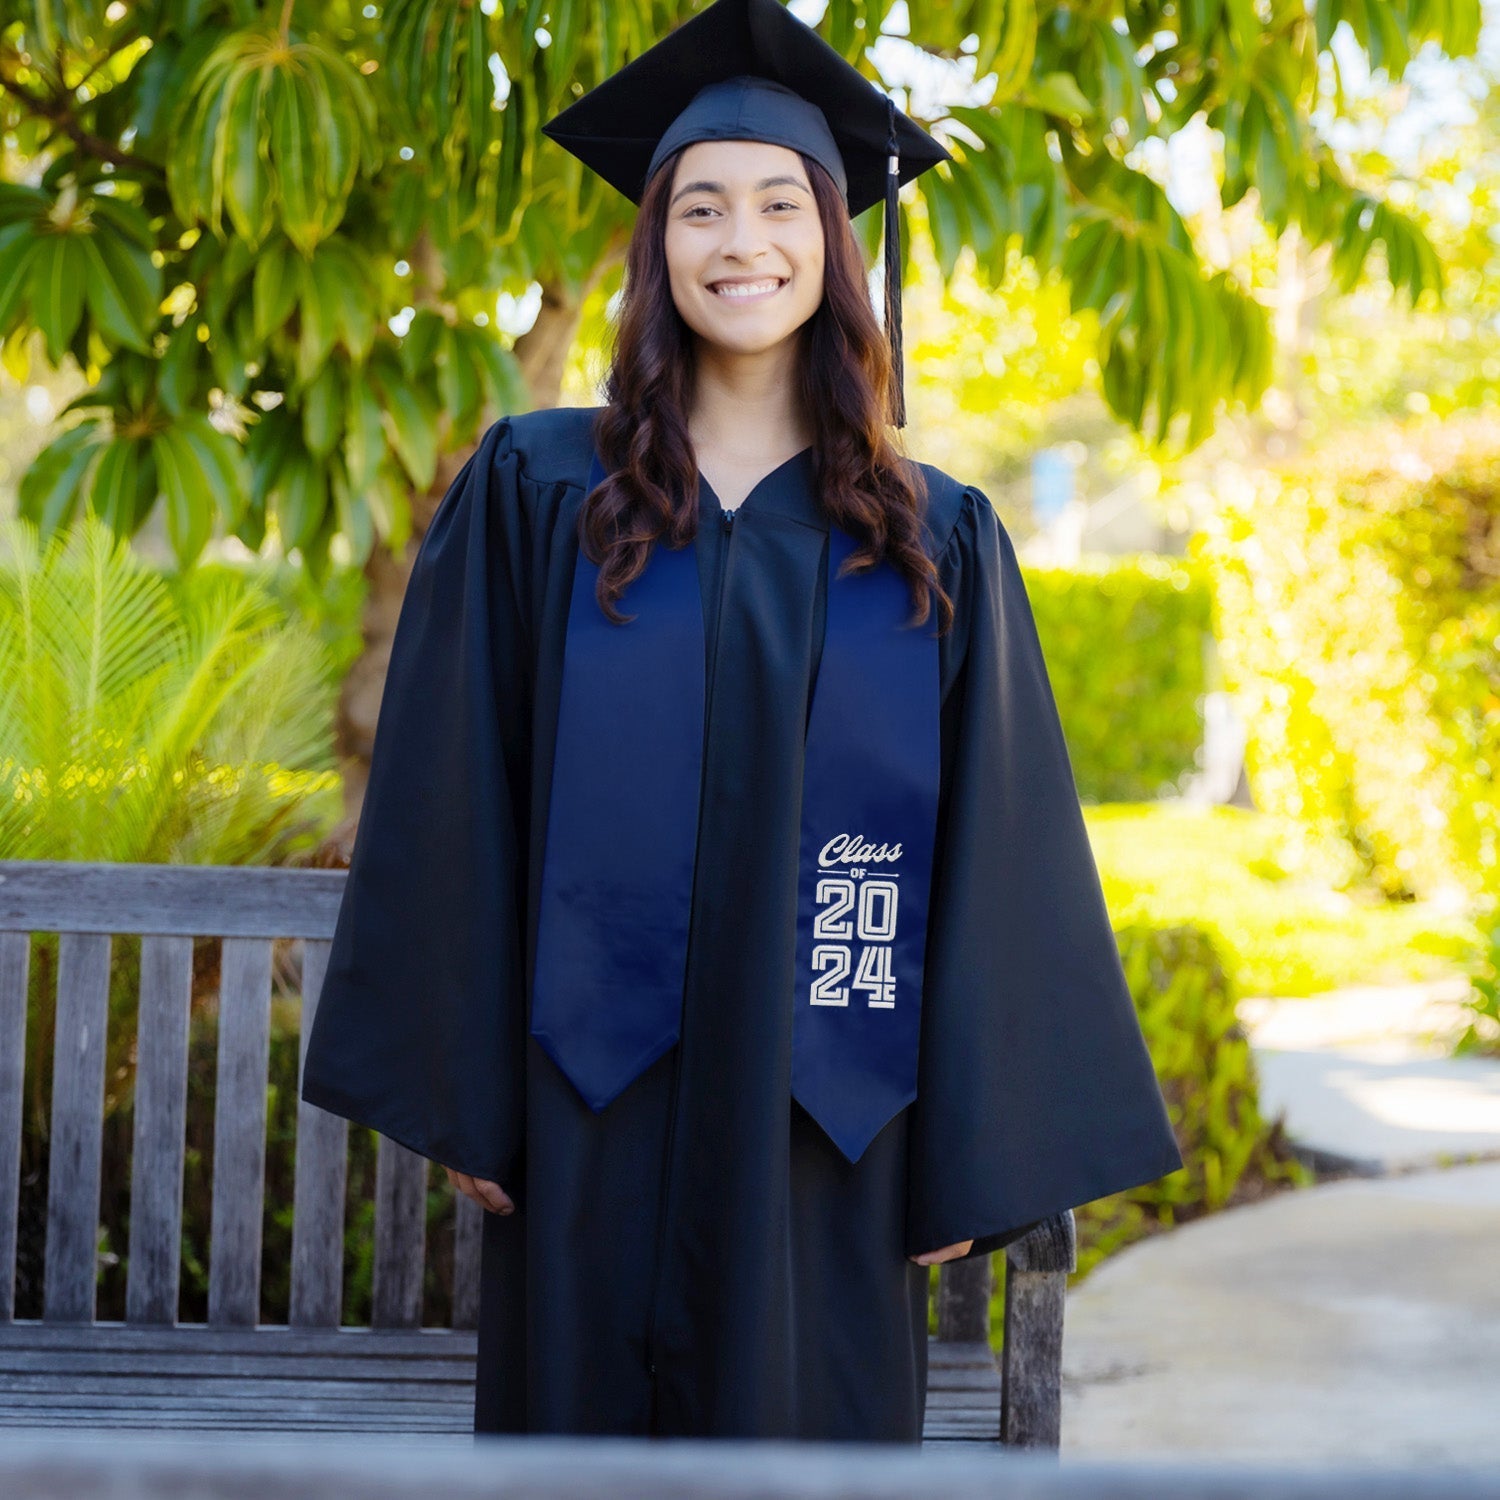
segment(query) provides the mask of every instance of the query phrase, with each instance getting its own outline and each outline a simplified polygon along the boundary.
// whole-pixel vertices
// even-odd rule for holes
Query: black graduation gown
[[[594,409],[552,409],[502,419],[490,428],[438,509],[416,560],[392,650],[362,817],[304,1070],[302,1096],[455,1169],[500,1182],[518,1205],[514,1215],[485,1214],[475,1431],[920,1440],[926,1377],[928,1271],[906,1257],[970,1238],[987,1254],[1045,1217],[1177,1170],[1181,1159],[1118,958],[1057,715],[1011,543],[985,496],[930,467],[929,531],[958,622],[941,646],[943,771],[924,977],[918,1095],[851,1166],[790,1094],[801,757],[824,625],[828,524],[815,497],[810,449],[778,466],[728,518],[706,482],[697,543],[708,655],[703,799],[680,1040],[596,1116],[528,1032],[527,999],[564,643]]]

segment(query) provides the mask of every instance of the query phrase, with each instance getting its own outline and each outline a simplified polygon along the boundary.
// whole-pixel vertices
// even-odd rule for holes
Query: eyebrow
[[[670,206],[688,194],[701,191],[722,194],[726,191],[722,183],[706,180],[698,180],[685,185],[674,194]],[[809,190],[806,182],[799,178],[786,175],[766,177],[755,184],[755,191],[759,191],[775,185],[788,185],[805,190]]]

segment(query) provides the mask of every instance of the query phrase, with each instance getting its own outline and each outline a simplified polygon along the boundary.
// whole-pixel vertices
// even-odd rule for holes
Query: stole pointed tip
[[[641,1049],[637,1041],[627,1043],[616,1037],[615,1047],[599,1046],[598,1026],[581,1030],[576,1023],[563,1026],[563,1044],[559,1044],[548,1030],[533,1024],[529,1033],[582,1100],[595,1115],[600,1114],[648,1068],[671,1050],[679,1040],[679,1028],[674,1026]]]

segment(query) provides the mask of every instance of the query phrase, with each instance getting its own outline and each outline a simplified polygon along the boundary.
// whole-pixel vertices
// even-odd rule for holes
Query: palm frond
[[[330,653],[313,628],[288,615],[258,578],[232,570],[207,568],[169,581],[151,570],[92,513],[43,548],[36,527],[22,520],[0,531],[0,857],[236,863],[283,859],[318,837],[339,815],[339,777],[333,768],[332,731],[335,673]]]

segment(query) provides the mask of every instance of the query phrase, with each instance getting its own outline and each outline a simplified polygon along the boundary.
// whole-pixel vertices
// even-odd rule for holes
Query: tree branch
[[[0,89],[14,98],[31,114],[52,124],[82,152],[93,159],[136,172],[148,172],[160,177],[164,175],[162,168],[156,163],[126,151],[114,143],[87,130],[74,116],[65,99],[33,93],[16,79],[12,70],[16,59],[14,53],[0,52]]]

